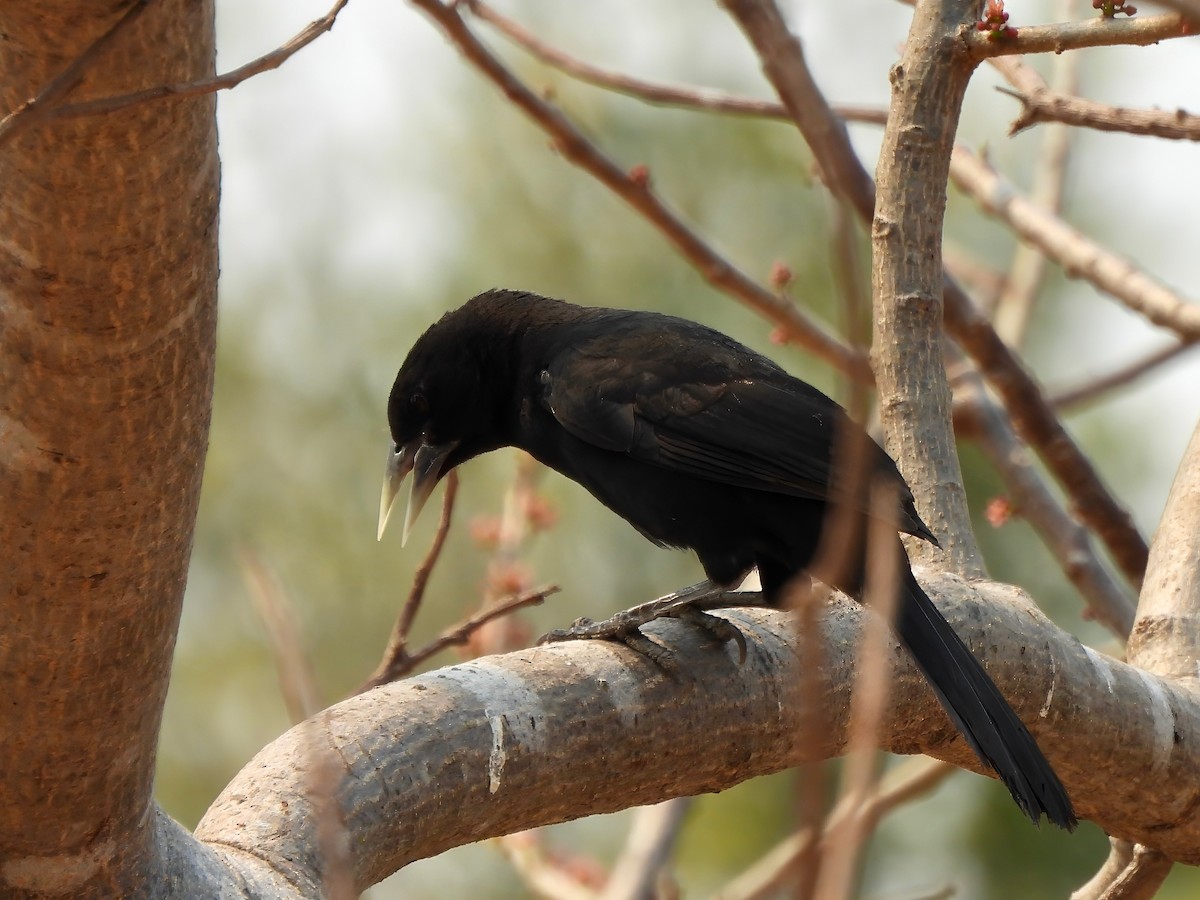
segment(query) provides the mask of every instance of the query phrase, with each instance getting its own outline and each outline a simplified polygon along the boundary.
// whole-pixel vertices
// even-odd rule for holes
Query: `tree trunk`
[[[210,417],[216,314],[218,164],[213,96],[141,105],[100,117],[32,122],[0,147],[0,544],[7,550],[0,578],[0,671],[4,709],[0,722],[0,885],[2,895],[128,896],[141,893],[155,849],[152,791],[157,738],[187,571]],[[0,15],[0,102],[7,113],[37,94],[123,16],[130,17],[107,45],[88,59],[81,80],[64,92],[79,100],[207,76],[214,65],[214,9],[210,0],[171,0],[140,5],[70,2],[6,4]]]

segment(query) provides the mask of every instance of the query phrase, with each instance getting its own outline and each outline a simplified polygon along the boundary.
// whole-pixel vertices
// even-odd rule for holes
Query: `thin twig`
[[[411,654],[403,654],[362,685],[355,693],[361,693],[397,679],[412,671],[430,658],[448,647],[466,644],[477,630],[492,621],[519,609],[540,604],[548,597],[560,589],[555,585],[546,585],[504,598],[477,611],[459,623],[445,630],[433,641]]]
[[[552,138],[554,147],[565,159],[593,176],[648,220],[707,281],[751,307],[781,329],[787,337],[853,377],[870,379],[870,370],[865,359],[840,343],[827,329],[735,267],[692,230],[653,191],[646,171],[631,175],[603,153],[557,109],[534,92],[480,42],[462,18],[457,7],[433,0],[413,0],[413,4],[432,18],[469,61]]]
[[[330,733],[332,710],[325,711],[303,722],[305,761],[304,795],[311,807],[311,814],[315,824],[316,851],[320,859],[321,897],[330,900],[354,900],[358,895],[354,882],[354,868],[351,858],[350,834],[340,806],[341,781],[346,769],[345,759],[335,750],[336,742]]]
[[[1022,105],[1021,113],[1010,126],[1009,134],[1014,135],[1041,123],[1054,123],[1103,131],[1156,137],[1169,140],[1200,141],[1200,116],[1181,110],[1144,110],[1107,105],[1076,96],[1047,89],[1030,93],[998,86],[997,90],[1019,100]]]
[[[52,104],[68,94],[80,83],[86,71],[121,32],[127,28],[141,16],[151,4],[151,0],[133,0],[121,17],[70,63],[65,69],[42,88],[36,96],[24,102],[0,120],[0,147],[22,130],[47,117],[53,110]]]
[[[146,102],[170,98],[200,96],[232,88],[255,76],[278,68],[300,50],[331,29],[348,0],[338,0],[324,16],[311,22],[293,37],[272,51],[233,70],[205,79],[161,85],[133,92],[53,107],[45,112],[41,118],[52,120],[105,114]],[[0,132],[0,141],[5,137]]]
[[[712,88],[665,84],[634,77],[622,72],[589,63],[543,41],[522,25],[500,13],[480,0],[469,0],[468,7],[479,17],[538,60],[582,82],[631,97],[652,105],[679,107],[729,115],[791,121],[786,109],[776,100],[748,98]],[[886,110],[876,107],[854,106],[836,106],[833,110],[844,119],[881,125],[886,122]]]
[[[955,185],[979,204],[987,212],[1001,219],[1023,240],[1035,246],[1060,265],[1069,276],[1082,278],[1155,324],[1173,331],[1185,340],[1200,340],[1200,304],[1190,302],[1117,255],[1112,253],[1072,228],[1055,215],[1031,202],[980,157],[961,145],[956,145],[951,156],[950,176]]]
[[[1140,360],[1135,361],[1106,374],[1073,387],[1061,389],[1050,397],[1051,404],[1060,411],[1072,409],[1097,399],[1103,394],[1127,384],[1165,364],[1200,346],[1199,342],[1184,342],[1170,345],[1155,351]]]

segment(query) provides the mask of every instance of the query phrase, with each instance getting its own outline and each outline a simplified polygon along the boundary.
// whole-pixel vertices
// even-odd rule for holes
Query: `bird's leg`
[[[570,628],[551,631],[539,639],[539,644],[569,640],[588,639],[605,639],[622,641],[645,655],[652,656],[643,645],[650,640],[640,633],[640,627],[658,618],[670,617],[690,621],[711,634],[722,643],[732,640],[738,644],[740,657],[744,660],[746,650],[744,638],[739,630],[729,622],[707,614],[704,610],[735,606],[759,605],[763,602],[761,593],[733,591],[707,580],[621,612],[601,622],[595,622],[586,618],[577,619]]]

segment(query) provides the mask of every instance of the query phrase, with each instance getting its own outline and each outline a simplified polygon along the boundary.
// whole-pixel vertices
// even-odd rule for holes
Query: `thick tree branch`
[[[0,682],[5,687],[0,745],[0,896],[146,896],[146,875],[163,864],[151,816],[155,752],[185,582],[208,434],[215,344],[218,162],[213,98],[181,102],[169,118],[144,108],[102,118],[52,123],[17,133],[0,152],[0,543],[7,550],[0,580]],[[212,2],[152,3],[117,32],[82,75],[80,92],[121,92],[139,84],[201,78],[213,72],[214,46]],[[4,4],[0,13],[0,108],[13,109],[40,90],[111,27],[121,7],[112,3]]]
[[[1151,548],[1147,571],[1129,644],[1129,660],[1148,670],[1195,688],[1200,682],[1200,519],[1200,427],[1198,423],[1178,470]]]
[[[745,609],[726,613],[746,634],[751,652],[742,666],[732,646],[713,648],[708,637],[676,622],[656,622],[649,630],[673,650],[680,666],[670,675],[623,647],[584,641],[485,658],[379,688],[332,707],[318,736],[322,750],[340,761],[339,807],[349,831],[355,887],[363,889],[407,863],[461,844],[553,822],[727,787],[798,763],[804,755],[831,757],[845,746],[850,690],[864,611],[842,598],[825,608],[818,632],[823,655],[820,727],[806,742],[794,739],[801,717],[795,685],[803,664],[804,644],[787,613]],[[1180,861],[1200,861],[1200,795],[1191,776],[1200,764],[1200,703],[1189,691],[1084,648],[1045,619],[1022,593],[1004,585],[972,584],[947,574],[926,581],[927,588],[1033,730],[1082,813],[1118,837],[1149,842]],[[319,869],[310,803],[304,795],[307,733],[302,725],[263,750],[226,789],[197,828],[197,836],[228,853],[232,865],[248,853],[297,884],[312,884]],[[879,736],[883,748],[902,753],[924,752],[976,770],[976,762],[905,655],[895,654],[894,686]],[[1129,771],[1153,772],[1155,778],[1129,779]]]
[[[893,458],[906,460],[905,476],[928,492],[921,513],[935,516],[931,524],[939,537],[948,530],[957,536],[959,548],[953,561],[961,572],[979,572],[982,567],[971,530],[951,420],[951,393],[945,376],[941,342],[944,281],[941,248],[949,158],[966,88],[973,68],[963,57],[954,36],[970,6],[942,1],[917,5],[901,61],[891,68],[892,100],[877,169],[877,196],[872,223],[875,336],[873,360],[881,397],[881,414]]]

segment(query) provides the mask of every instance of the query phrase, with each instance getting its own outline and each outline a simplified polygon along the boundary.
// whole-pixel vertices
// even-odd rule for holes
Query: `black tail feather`
[[[954,724],[981,760],[992,768],[1009,790],[1018,806],[1037,824],[1043,814],[1054,824],[1071,831],[1078,822],[1064,787],[1028,731],[983,668],[922,589],[906,565],[896,624],[897,633],[928,681]]]

